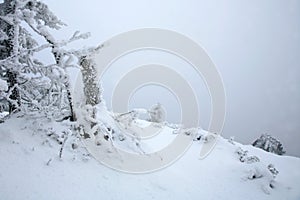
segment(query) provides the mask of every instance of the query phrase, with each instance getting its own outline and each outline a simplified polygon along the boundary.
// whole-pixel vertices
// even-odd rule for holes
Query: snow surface
[[[112,199],[116,200],[143,199],[173,199],[270,199],[274,200],[293,199],[300,200],[300,158],[275,155],[253,147],[249,145],[244,145],[237,143],[231,143],[220,137],[215,148],[209,156],[202,160],[198,159],[202,141],[195,141],[185,155],[172,165],[164,169],[149,174],[130,174],[116,171],[101,164],[89,156],[88,152],[80,145],[74,151],[68,143],[64,147],[62,159],[58,158],[60,145],[43,133],[49,131],[63,132],[70,126],[69,122],[56,122],[36,120],[26,117],[19,118],[13,117],[0,125],[0,199],[10,200],[17,199],[63,199],[67,200],[88,199]],[[254,155],[260,158],[260,163],[249,164],[240,162],[235,152],[238,147],[248,150],[250,155]],[[271,162],[279,172],[272,190],[269,186],[270,176],[267,167]],[[248,180],[249,172],[259,168],[264,177],[252,180]],[[70,138],[69,143],[73,142]]]

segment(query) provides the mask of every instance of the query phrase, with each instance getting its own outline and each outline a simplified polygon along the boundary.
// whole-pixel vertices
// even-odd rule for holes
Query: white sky
[[[78,42],[74,46],[94,46],[101,43],[115,35],[130,30],[147,27],[154,27],[174,30],[191,38],[205,48],[219,70],[223,78],[227,96],[227,115],[223,133],[226,137],[235,136],[236,140],[246,143],[250,143],[262,133],[270,133],[282,141],[289,154],[300,156],[300,45],[300,1],[294,0],[254,0],[250,1],[232,0],[217,1],[189,0],[182,1],[170,0],[138,0],[130,1],[113,0],[109,1],[89,0],[77,2],[73,0],[45,0],[54,13],[61,19],[69,25],[60,32],[57,32],[57,37],[62,38],[72,35],[73,31],[91,32],[92,36],[89,40]],[[172,95],[166,93],[164,99],[160,99],[165,106],[169,114],[168,118],[174,121],[178,120],[178,105]],[[144,105],[149,106],[158,99],[148,97],[147,92],[155,90],[155,88],[145,88],[136,94],[132,99],[139,107]],[[207,93],[203,90],[203,94],[198,94],[201,113],[203,113],[203,127],[207,126],[209,115],[209,102]],[[119,73],[124,72],[116,63],[104,79],[104,90],[108,93]],[[195,76],[191,70],[185,73],[195,87],[203,87],[202,80]],[[120,65],[128,64],[127,71],[133,64],[133,58],[124,58]],[[160,58],[161,54],[150,53],[148,57],[144,57],[135,62],[140,62],[153,57]],[[168,61],[179,67],[175,57]],[[164,93],[160,87],[156,89],[159,94]],[[109,98],[109,94],[105,94],[105,98]]]

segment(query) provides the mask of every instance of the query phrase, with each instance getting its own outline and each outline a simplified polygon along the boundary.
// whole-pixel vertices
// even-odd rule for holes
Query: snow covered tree
[[[77,31],[69,40],[57,41],[50,33],[51,29],[57,30],[66,25],[61,21],[48,9],[47,5],[37,0],[5,0],[0,6],[0,31],[1,35],[0,40],[0,78],[8,82],[8,94],[2,97],[10,104],[10,113],[20,110],[24,112],[38,112],[57,120],[65,118],[75,119],[75,114],[73,110],[71,91],[68,74],[65,70],[69,67],[78,66],[76,59],[86,53],[86,50],[68,50],[65,48],[69,43],[79,39],[86,39],[90,34],[81,34]],[[36,54],[44,49],[50,49],[53,59],[53,63],[45,65],[42,61],[38,60]],[[34,34],[44,39],[45,44],[39,44],[35,39]]]
[[[279,155],[283,155],[285,152],[282,145],[280,141],[268,134],[262,134],[258,139],[254,141],[252,145],[256,147],[260,148],[268,152],[274,153]]]
[[[165,111],[163,109],[162,105],[159,103],[156,104],[148,111],[150,115],[151,119],[149,120],[152,122],[160,123],[164,121],[165,121]]]
[[[48,120],[62,121],[68,118],[72,121],[77,120],[75,136],[78,133],[85,138],[95,139],[95,143],[98,145],[105,142],[115,142],[117,137],[121,142],[130,137],[138,147],[138,141],[132,136],[123,136],[122,132],[114,125],[113,119],[110,115],[101,99],[102,90],[96,79],[96,68],[93,57],[97,51],[101,49],[103,45],[94,48],[75,50],[69,50],[68,44],[79,39],[86,39],[90,34],[81,34],[77,31],[68,40],[58,40],[51,34],[51,30],[60,30],[65,24],[56,17],[48,8],[46,4],[37,0],[5,0],[0,6],[0,49],[1,53],[0,62],[1,96],[0,104],[5,104],[5,100],[9,105],[10,114],[18,111],[20,115],[30,115]],[[75,109],[73,108],[70,84],[67,68],[76,67],[80,68],[84,86],[83,91],[86,101]],[[47,64],[39,59],[37,55],[41,51],[47,52],[53,61]],[[65,131],[60,152],[60,158],[64,147],[64,140],[69,137],[69,133]],[[99,113],[107,115],[105,119],[101,118]],[[57,137],[54,133],[51,137]]]

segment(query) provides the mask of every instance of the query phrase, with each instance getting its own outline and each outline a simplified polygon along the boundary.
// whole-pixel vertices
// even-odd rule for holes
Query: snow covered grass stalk
[[[66,142],[68,138],[68,133],[66,133],[65,131],[63,132],[65,136],[61,145],[61,147],[59,153],[59,158],[62,159],[63,150]]]

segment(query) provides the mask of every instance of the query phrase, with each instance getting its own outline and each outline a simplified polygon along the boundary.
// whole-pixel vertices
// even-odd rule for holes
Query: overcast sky
[[[174,30],[189,37],[201,45],[207,52],[219,70],[224,82],[227,98],[227,114],[223,133],[224,137],[235,136],[236,140],[245,143],[250,143],[262,133],[270,133],[279,139],[284,145],[288,154],[300,156],[300,28],[300,1],[294,0],[257,0],[247,1],[235,0],[217,1],[187,0],[183,1],[169,0],[136,0],[132,1],[116,0],[105,1],[99,0],[87,0],[83,1],[65,0],[61,1],[53,0],[45,0],[54,13],[69,25],[56,35],[60,38],[67,37],[77,30],[84,32],[91,32],[92,36],[89,40],[78,42],[76,46],[95,46],[117,34],[139,28],[152,27]],[[148,52],[142,55],[138,54],[124,58],[114,65],[103,78],[103,85],[106,92],[104,97],[110,99],[109,90],[120,75],[134,65],[149,61],[154,58],[159,59],[154,63],[168,62],[179,69],[185,64],[175,58],[170,58],[162,53]],[[163,88],[154,86],[150,86],[139,91],[132,97],[130,107],[149,106],[159,100],[166,107],[169,121],[177,122],[180,110],[175,97]],[[203,127],[206,127],[209,119],[209,96],[205,88],[202,93],[197,94],[202,117]],[[203,81],[189,70],[185,75],[193,87],[203,88]],[[149,91],[155,91],[157,95],[149,95]],[[163,97],[163,99],[157,99],[152,96]],[[128,67],[122,68],[126,63]],[[135,58],[141,58],[135,62]]]

